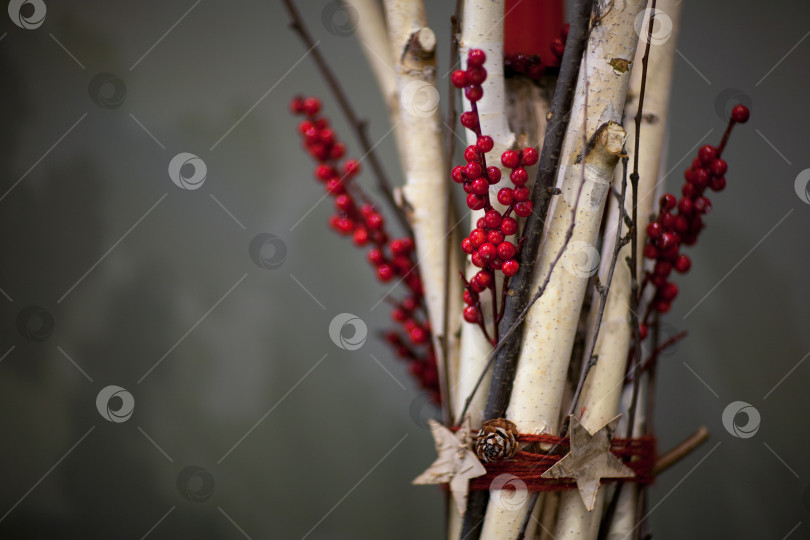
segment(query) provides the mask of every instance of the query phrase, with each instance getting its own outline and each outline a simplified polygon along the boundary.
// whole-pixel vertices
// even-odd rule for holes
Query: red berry
[[[343,182],[338,177],[334,177],[327,181],[326,186],[326,190],[330,193],[336,195],[340,194],[345,193],[345,186]]]
[[[511,277],[518,273],[519,268],[519,264],[515,259],[505,261],[502,265],[502,271],[506,277]]]
[[[695,211],[702,213],[708,213],[711,211],[712,207],[710,200],[708,198],[701,196],[695,200],[694,205]]]
[[[516,250],[515,246],[511,242],[505,241],[498,245],[497,250],[497,254],[500,259],[505,261],[511,259],[515,256]]]
[[[702,164],[709,165],[716,158],[717,154],[717,149],[713,146],[709,145],[705,145],[701,147],[698,153],[698,156]]]
[[[501,225],[502,217],[499,211],[493,209],[486,212],[484,218],[486,226],[490,229],[496,229]]]
[[[695,170],[693,176],[693,185],[700,190],[704,189],[709,184],[711,177],[710,171],[706,167],[702,167]]]
[[[502,205],[507,206],[511,205],[513,201],[513,192],[511,188],[503,188],[498,191],[497,198]]]
[[[483,65],[486,59],[486,55],[483,50],[477,49],[471,49],[468,53],[467,63],[468,67],[479,67]]]
[[[395,273],[393,267],[387,264],[383,264],[377,267],[377,276],[381,281],[385,282],[389,281],[394,277]]]
[[[374,213],[367,216],[366,220],[366,224],[370,230],[380,230],[384,224],[384,220],[382,216],[378,213]]]
[[[526,147],[521,152],[520,163],[524,166],[530,166],[536,164],[538,160],[539,156],[538,152],[535,148],[531,147]]]
[[[750,112],[748,108],[741,104],[737,104],[732,110],[731,115],[731,119],[738,123],[744,123],[748,121],[750,114]]]
[[[475,67],[467,70],[467,77],[470,84],[475,85],[480,85],[486,80],[487,74],[486,69],[482,67]]]
[[[713,191],[722,191],[726,186],[726,179],[723,177],[715,177],[711,179],[709,186]]]
[[[326,128],[319,131],[319,141],[327,145],[332,145],[335,141],[335,136],[334,131],[328,128]]]
[[[305,110],[303,102],[303,98],[299,96],[295,96],[290,103],[290,110],[295,114],[299,114],[304,112]]]
[[[484,136],[479,137],[476,143],[477,148],[481,151],[485,153],[491,151],[494,146],[493,138],[487,135],[482,135]]]
[[[656,311],[663,314],[668,312],[671,308],[671,304],[668,302],[662,300],[657,302],[656,301],[655,306],[654,305]]]
[[[492,261],[489,264],[490,267],[496,270],[501,270],[502,268],[503,261],[500,260],[502,259],[497,258]]]
[[[679,291],[678,286],[674,283],[670,282],[665,284],[663,288],[660,291],[660,295],[663,300],[670,302],[676,298]]]
[[[485,266],[485,263],[481,258],[477,251],[471,254],[471,261],[473,265],[477,267],[482,268]],[[475,292],[479,292],[481,291],[477,291]]]
[[[346,150],[344,143],[335,143],[329,152],[329,157],[334,160],[338,160],[343,158],[345,154]]]
[[[486,223],[483,217],[481,217],[477,219],[476,224],[476,228],[484,230],[486,227]]]
[[[514,207],[514,213],[520,217],[527,217],[531,214],[533,210],[533,206],[531,201],[524,201],[520,202],[517,202]]]
[[[344,164],[344,171],[346,175],[351,177],[357,174],[360,170],[360,165],[358,161],[353,159],[348,159]]]
[[[392,253],[396,255],[407,255],[412,251],[413,247],[413,241],[409,238],[402,238],[393,240],[390,245]]]
[[[321,108],[321,103],[319,99],[314,97],[310,97],[303,100],[303,108],[307,115],[312,116],[317,115]]]
[[[646,339],[646,338],[648,334],[648,328],[646,325],[642,324],[639,327],[639,338],[642,340]]]
[[[455,183],[462,183],[464,180],[464,176],[463,174],[464,170],[464,166],[459,165],[454,167],[451,171],[451,177]]]
[[[464,89],[465,96],[468,100],[472,102],[476,102],[480,100],[483,96],[483,89],[478,85],[469,85]]]
[[[484,262],[488,262],[494,259],[497,255],[497,249],[492,243],[486,242],[479,247],[477,251],[478,254]]]
[[[674,226],[673,225],[674,230],[680,234],[687,232],[689,229],[690,224],[688,220],[685,215],[679,215],[675,217]]]
[[[520,186],[513,189],[513,196],[515,201],[518,202],[528,201],[530,193],[528,188],[524,186]]]
[[[465,289],[463,293],[463,301],[468,305],[474,305],[477,301],[477,295],[476,295],[468,289]]]
[[[511,181],[517,186],[521,186],[525,185],[528,180],[528,174],[526,170],[521,167],[517,167],[511,172],[510,177]]]
[[[494,280],[493,274],[491,272],[484,270],[480,270],[473,278],[479,287],[488,288],[493,284]]]
[[[647,244],[644,248],[644,256],[649,259],[655,259],[658,257],[659,253],[658,249],[652,244]]]
[[[453,85],[457,88],[464,88],[469,82],[466,71],[462,70],[454,70],[451,76],[451,81]]]
[[[351,197],[345,194],[340,194],[335,199],[335,205],[338,210],[345,212],[352,208],[353,204]]]
[[[321,164],[316,167],[315,171],[315,175],[316,179],[324,181],[328,181],[331,177],[335,176],[335,172],[334,168],[325,164]]]
[[[364,228],[357,228],[354,232],[353,239],[354,243],[358,246],[363,246],[368,243],[369,237],[367,230]]]
[[[409,318],[409,313],[401,308],[397,307],[392,310],[391,314],[394,321],[399,322],[404,322]]]
[[[506,217],[502,220],[500,228],[504,235],[508,236],[512,235],[516,233],[518,229],[518,223],[514,218],[510,217]]]
[[[685,183],[682,187],[681,192],[684,197],[693,198],[696,193],[696,186],[692,183]]]
[[[488,166],[487,169],[487,178],[489,183],[494,185],[500,181],[501,177],[501,172],[499,168],[494,166]]]
[[[710,165],[710,170],[712,175],[716,177],[721,177],[726,173],[727,169],[727,163],[724,159],[716,158]]]
[[[471,238],[464,238],[461,243],[461,247],[463,252],[466,254],[472,254],[475,249],[475,247],[470,239]]]
[[[654,269],[654,274],[659,276],[666,277],[671,273],[673,266],[669,261],[661,260],[656,262]]]
[[[470,232],[469,238],[475,248],[477,248],[486,242],[487,236],[485,231],[481,228],[477,228]]]
[[[479,151],[476,145],[471,145],[465,148],[464,155],[465,161],[470,162],[478,161],[480,157]]]
[[[383,254],[380,249],[375,248],[368,251],[367,256],[369,262],[376,266],[384,263],[385,259]]]
[[[478,309],[474,306],[467,306],[463,312],[464,319],[469,323],[476,323],[479,317],[479,313]]]
[[[492,230],[487,233],[487,241],[497,246],[504,242],[505,237],[503,233],[499,230]]]
[[[512,150],[507,150],[502,153],[501,160],[504,167],[512,169],[518,167],[519,163],[519,157],[518,153]]]
[[[417,326],[409,331],[409,336],[411,340],[414,344],[422,344],[428,341],[429,335],[423,328]]]
[[[465,128],[473,130],[478,126],[478,116],[475,112],[468,111],[461,114],[460,118],[460,122]]]
[[[690,215],[694,210],[693,206],[693,202],[691,199],[683,197],[678,202],[678,209],[680,214],[686,215]]]
[[[473,193],[479,196],[483,196],[487,194],[489,190],[489,184],[483,177],[479,177],[472,181],[471,185]]]
[[[691,259],[686,255],[681,255],[675,260],[674,266],[677,272],[682,273],[686,273],[691,267]]]
[[[649,238],[654,239],[658,238],[662,234],[662,229],[661,224],[656,221],[648,223],[647,230],[647,234]]]
[[[671,230],[674,226],[674,215],[668,212],[662,212],[659,217],[659,221],[664,231]]]
[[[664,211],[668,211],[674,209],[677,203],[677,200],[674,195],[667,193],[661,197],[660,202],[660,206]]]
[[[480,163],[476,161],[472,161],[467,164],[464,168],[464,176],[470,179],[478,179],[483,173],[483,169]]]

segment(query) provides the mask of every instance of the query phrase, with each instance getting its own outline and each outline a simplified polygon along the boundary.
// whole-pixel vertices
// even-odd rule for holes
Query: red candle
[[[554,62],[556,58],[551,49],[551,44],[554,39],[560,37],[563,24],[564,5],[562,0],[505,0],[504,36],[504,52],[507,57],[520,53],[528,56],[539,55],[545,65]]]

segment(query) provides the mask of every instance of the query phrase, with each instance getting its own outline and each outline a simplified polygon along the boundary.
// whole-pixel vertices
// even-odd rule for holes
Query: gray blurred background
[[[0,16],[0,51],[2,112],[0,180],[0,415],[0,538],[441,538],[443,499],[439,489],[409,484],[435,457],[424,419],[434,414],[405,371],[375,336],[388,325],[387,307],[370,310],[388,289],[376,284],[361,252],[325,229],[330,209],[299,145],[287,104],[293,93],[318,94],[353,156],[361,153],[278,2],[148,1],[138,2],[47,2],[47,16],[38,28],[23,29]],[[712,440],[660,478],[652,490],[651,517],[656,538],[810,538],[810,444],[807,428],[810,328],[807,233],[810,229],[810,206],[797,195],[793,181],[810,165],[806,144],[810,5],[782,1],[686,3],[676,63],[667,185],[677,190],[698,143],[718,142],[725,122],[721,110],[740,99],[752,106],[752,120],[731,136],[727,189],[716,197],[689,274],[678,279],[682,292],[666,321],[673,330],[688,329],[691,335],[660,363],[657,424],[661,450],[669,448],[704,423],[712,431]],[[344,21],[331,1],[298,2],[307,21],[377,141],[388,131],[385,110],[356,40],[342,31]],[[355,313],[369,324],[369,340],[357,351],[340,350],[326,331],[334,315]],[[721,413],[733,401],[745,401],[761,413],[760,430],[751,438],[734,437],[722,426]],[[203,160],[208,174],[198,190],[181,189],[168,177],[169,162],[183,151]],[[450,1],[431,3],[431,23],[439,35],[441,72],[446,72]],[[134,401],[132,417],[106,420],[96,406],[97,395],[112,384],[110,411]],[[377,148],[399,181],[393,140],[388,136]]]

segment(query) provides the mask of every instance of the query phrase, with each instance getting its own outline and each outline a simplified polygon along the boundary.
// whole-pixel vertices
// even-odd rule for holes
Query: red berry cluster
[[[490,186],[500,182],[502,174],[497,166],[487,166],[485,154],[494,148],[493,138],[482,134],[478,114],[477,103],[483,96],[481,85],[486,78],[486,71],[483,66],[486,57],[483,51],[474,48],[468,52],[467,70],[455,70],[452,75],[452,83],[458,88],[464,88],[465,95],[470,102],[471,110],[463,113],[460,119],[462,125],[476,134],[476,145],[469,145],[464,152],[466,165],[458,165],[451,170],[451,178],[462,185],[468,195],[466,201],[468,207],[473,210],[485,210],[484,216],[479,219],[477,225],[461,243],[462,250],[471,257],[472,264],[481,269],[469,282],[465,282],[464,300],[466,304],[463,317],[467,322],[480,325],[486,334],[479,298],[479,294],[490,289],[495,296],[495,273],[500,270],[507,279],[517,273],[519,266],[515,258],[520,245],[506,239],[518,232],[518,222],[511,214],[521,217],[531,215],[533,208],[527,184],[529,176],[525,167],[536,164],[539,156],[536,149],[529,147],[520,151],[508,150],[502,153],[501,162],[504,168],[511,169],[510,178],[515,188],[505,187],[498,192],[497,199],[507,209],[502,213],[493,207],[490,200]],[[496,304],[493,315],[496,328],[498,317]]]
[[[719,192],[726,187],[727,162],[720,157],[735,123],[745,123],[749,117],[749,111],[744,105],[738,105],[733,108],[727,129],[719,147],[708,145],[701,147],[691,166],[685,173],[686,181],[681,190],[682,196],[679,200],[672,194],[664,194],[660,200],[660,210],[655,220],[651,221],[647,227],[647,240],[644,249],[644,256],[655,261],[653,269],[646,273],[643,285],[650,283],[656,289],[650,308],[660,313],[667,313],[678,292],[678,286],[668,279],[673,269],[682,274],[691,268],[691,258],[679,252],[681,245],[691,246],[695,244],[704,225],[702,216],[710,212],[712,203],[705,194],[707,188]],[[648,309],[644,324],[650,314]],[[643,325],[642,336],[646,331]]]
[[[304,148],[317,162],[314,172],[315,179],[325,184],[325,189],[334,199],[336,213],[330,217],[329,226],[343,236],[350,236],[358,247],[371,246],[366,257],[376,271],[377,278],[384,283],[397,278],[408,288],[408,294],[403,300],[394,302],[392,317],[406,332],[407,340],[396,331],[386,332],[386,341],[393,345],[398,355],[410,363],[410,369],[426,390],[430,391],[435,400],[439,401],[439,389],[435,355],[432,344],[431,331],[425,308],[423,287],[414,258],[414,243],[410,236],[391,240],[386,230],[384,218],[360,187],[352,181],[360,171],[359,161],[349,158],[338,164],[346,152],[345,145],[338,140],[326,117],[320,116],[321,102],[315,97],[295,97],[290,104],[292,113],[306,117],[298,125]]]
[[[523,75],[535,80],[540,79],[545,73],[547,69],[559,68],[561,62],[570,25],[567,24],[563,26],[560,37],[555,38],[552,42],[551,48],[554,56],[550,61],[545,61],[538,55],[530,55],[519,53],[504,56],[505,76]]]

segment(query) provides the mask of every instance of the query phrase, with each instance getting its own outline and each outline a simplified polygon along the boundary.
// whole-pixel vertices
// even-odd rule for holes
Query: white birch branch
[[[446,242],[451,241],[445,230],[445,215],[448,209],[447,182],[448,169],[444,153],[439,105],[439,93],[436,87],[436,36],[428,25],[422,0],[385,0],[384,5],[392,56],[398,59],[395,64],[398,111],[403,132],[408,134],[402,139],[401,158],[406,182],[402,192],[415,239],[419,267],[432,329],[442,388],[448,387],[447,368],[454,361],[441,358],[442,345],[440,337],[447,314],[444,297],[447,257]]]

